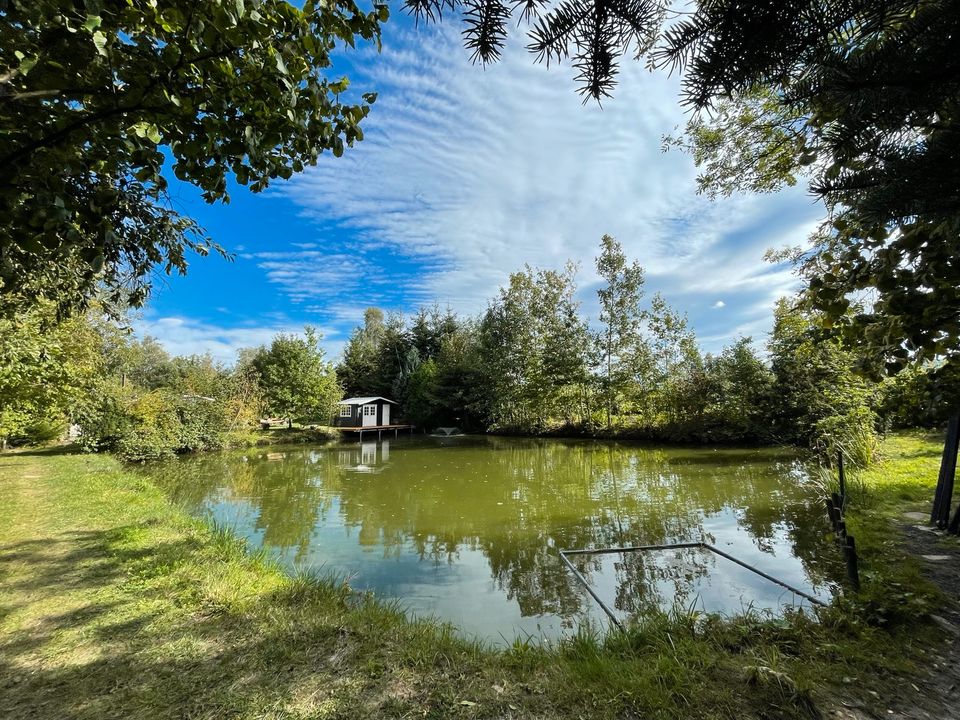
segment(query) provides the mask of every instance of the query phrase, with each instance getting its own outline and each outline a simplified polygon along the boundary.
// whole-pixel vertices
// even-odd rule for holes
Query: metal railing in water
[[[560,558],[620,631],[625,628],[613,611],[599,596],[594,590],[587,579],[577,569],[568,557],[574,555],[609,554],[632,552],[647,552],[695,548],[710,551],[739,565],[773,583],[778,585],[816,605],[823,607],[825,603],[800,589],[790,585],[706,542],[684,542],[670,544],[587,549],[559,550]]]

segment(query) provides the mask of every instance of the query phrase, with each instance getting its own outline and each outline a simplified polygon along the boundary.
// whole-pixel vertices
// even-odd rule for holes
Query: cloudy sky
[[[319,166],[258,196],[238,187],[229,206],[206,207],[188,187],[175,193],[180,209],[198,218],[216,240],[235,255],[232,262],[214,258],[196,259],[187,277],[163,280],[137,326],[176,353],[208,352],[230,363],[237,348],[264,343],[277,331],[299,331],[306,322],[320,327],[328,350],[334,357],[368,305],[408,312],[435,301],[463,313],[478,313],[512,272],[525,264],[556,269],[570,259],[580,263],[579,283],[584,312],[595,319],[597,278],[592,263],[602,234],[613,234],[646,269],[648,293],[663,292],[672,305],[688,314],[704,349],[714,351],[744,334],[762,342],[770,326],[773,301],[792,290],[794,279],[787,268],[770,266],[761,259],[766,248],[801,243],[822,213],[801,187],[774,195],[736,197],[712,202],[696,195],[693,161],[679,151],[661,152],[661,138],[683,124],[676,79],[650,73],[627,59],[614,100],[583,105],[568,68],[535,66],[518,37],[499,64],[485,69],[470,64],[454,24],[419,30],[396,13],[385,29],[383,53],[361,50],[348,58],[353,88],[379,91],[379,98],[364,126],[366,139],[338,160],[326,154]]]

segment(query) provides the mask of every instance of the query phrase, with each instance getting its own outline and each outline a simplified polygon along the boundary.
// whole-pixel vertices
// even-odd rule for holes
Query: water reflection
[[[285,563],[323,568],[352,576],[352,585],[402,600],[411,610],[439,615],[469,632],[489,638],[557,634],[583,620],[604,622],[604,615],[560,561],[557,549],[655,544],[705,540],[812,594],[828,595],[837,567],[821,559],[830,556],[818,499],[801,465],[788,456],[768,451],[651,449],[596,442],[459,437],[455,438],[406,438],[304,449],[274,449],[189,457],[145,469],[195,514],[208,514],[277,554]],[[676,601],[722,611],[738,610],[744,604],[775,608],[785,602],[782,589],[728,569],[713,555],[699,551],[653,556],[634,554],[582,557],[579,569],[625,617]]]

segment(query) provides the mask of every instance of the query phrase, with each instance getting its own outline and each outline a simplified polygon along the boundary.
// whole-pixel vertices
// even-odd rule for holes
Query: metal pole
[[[565,551],[561,550],[559,553],[562,560],[571,571],[579,582],[584,586],[587,591],[600,606],[618,629],[623,632],[624,627],[611,610],[597,594],[592,588],[589,583],[570,561],[566,556]],[[569,551],[573,553],[583,554],[583,551]]]
[[[709,544],[703,543],[703,546],[724,557],[746,568],[772,582],[781,586],[819,606],[823,607],[826,604],[814,597],[760,570]]]
[[[832,498],[828,497],[824,499],[828,515],[829,520],[831,524],[832,529],[836,530],[836,525],[838,521],[834,504]]]
[[[565,555],[588,554],[598,554],[617,553],[637,551],[652,551],[674,549],[706,547],[712,547],[702,542],[683,542],[683,543],[637,546],[615,547],[592,549],[586,549],[566,550],[560,551]]]
[[[770,575],[759,569],[705,542],[686,542],[670,544],[589,549],[567,550],[559,551],[560,557],[566,565],[574,574],[577,580],[582,583],[589,593],[597,602],[619,629],[624,630],[622,625],[610,609],[593,590],[586,579],[573,565],[567,556],[574,555],[620,553],[635,551],[651,551],[688,548],[701,548],[715,553],[778,585],[818,606],[824,607],[825,603],[813,596]]]
[[[846,562],[848,576],[855,591],[859,591],[860,587],[860,581],[858,567],[858,557],[855,542],[853,536],[846,536],[846,541],[844,547],[844,554]]]

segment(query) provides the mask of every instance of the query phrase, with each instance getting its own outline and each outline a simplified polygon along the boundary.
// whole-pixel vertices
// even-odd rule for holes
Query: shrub
[[[867,467],[877,459],[879,448],[879,439],[875,430],[876,416],[870,409],[864,406],[858,406],[842,414],[828,416],[817,421],[814,426],[811,444],[814,449],[832,463],[839,453],[843,455],[845,464],[858,467]]]
[[[180,394],[170,389],[145,390],[106,384],[97,395],[98,400],[81,412],[78,419],[82,432],[80,440],[82,446],[89,451],[110,450],[127,460],[140,461],[169,457],[178,453],[219,448],[225,445],[229,426],[230,404],[219,399]]]

